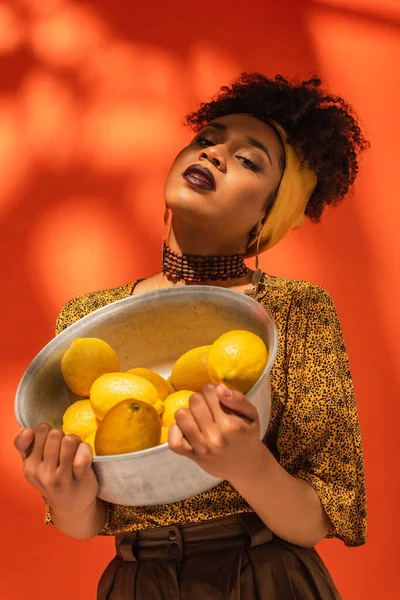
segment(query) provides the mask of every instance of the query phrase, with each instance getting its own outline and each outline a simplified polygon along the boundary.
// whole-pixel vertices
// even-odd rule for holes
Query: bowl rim
[[[43,357],[48,357],[50,350],[54,352],[53,346],[59,346],[55,340],[60,340],[64,337],[71,337],[74,330],[80,328],[84,319],[89,319],[95,322],[102,317],[105,312],[114,312],[124,305],[137,304],[145,304],[148,297],[153,296],[183,294],[189,290],[207,297],[207,292],[213,295],[224,297],[234,294],[239,299],[241,303],[250,306],[257,306],[257,310],[262,309],[266,314],[272,329],[272,349],[268,353],[268,357],[266,365],[258,380],[246,394],[246,397],[253,394],[269,374],[275,361],[278,350],[279,337],[277,327],[274,320],[264,306],[253,298],[241,292],[220,286],[204,285],[191,285],[144,291],[136,295],[131,295],[117,300],[95,310],[76,321],[50,340],[34,357],[23,374],[17,387],[14,404],[14,411],[17,422],[20,427],[25,427],[20,412],[20,404],[19,400],[26,380],[35,369],[36,365]],[[114,455],[94,456],[92,460],[96,463],[107,462],[111,460],[126,460],[137,459],[162,452],[166,450],[171,452],[167,441],[166,443],[136,452]]]

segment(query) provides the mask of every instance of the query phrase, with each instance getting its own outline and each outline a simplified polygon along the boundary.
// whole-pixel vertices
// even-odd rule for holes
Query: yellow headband
[[[271,248],[284,238],[287,233],[302,226],[307,218],[304,212],[317,183],[317,176],[315,172],[307,167],[301,165],[302,159],[293,146],[287,143],[287,136],[285,132],[277,123],[273,122],[272,125],[281,137],[285,152],[285,168],[274,204],[261,230],[260,240],[258,250],[261,253]],[[254,256],[257,252],[258,234],[253,234],[250,240],[245,253],[246,257]]]

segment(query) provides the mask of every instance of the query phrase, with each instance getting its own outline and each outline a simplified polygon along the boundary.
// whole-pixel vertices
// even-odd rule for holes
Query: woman
[[[191,398],[190,408],[176,412],[177,424],[169,430],[169,443],[172,450],[197,462],[207,472],[225,480],[222,484],[194,498],[164,506],[136,507],[117,506],[96,499],[97,483],[92,467],[90,446],[43,423],[34,431],[23,429],[14,443],[23,456],[25,476],[48,500],[46,521],[72,537],[85,539],[98,535],[116,535],[117,555],[101,577],[97,599],[251,599],[339,599],[339,593],[314,547],[324,537],[338,537],[348,546],[362,545],[366,538],[366,507],[361,440],[348,360],[335,308],[327,292],[309,283],[269,276],[258,269],[258,254],[277,244],[290,230],[300,226],[307,216],[317,222],[325,206],[338,203],[347,193],[358,172],[357,154],[368,146],[350,108],[341,98],[324,95],[317,79],[299,83],[255,74],[245,74],[186,119],[197,132],[192,142],[176,157],[165,186],[166,220],[173,213],[168,243],[163,244],[162,271],[154,276],[113,289],[93,293],[71,300],[62,310],[57,321],[56,334],[89,312],[129,295],[177,285],[212,284],[251,294],[268,310],[278,326],[280,346],[271,375],[272,401],[271,421],[263,443],[259,441],[258,413],[242,394],[209,384]],[[246,268],[243,258],[256,256],[256,271]]]

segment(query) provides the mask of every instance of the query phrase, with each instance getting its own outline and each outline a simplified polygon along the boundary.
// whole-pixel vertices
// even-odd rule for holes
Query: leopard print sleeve
[[[287,400],[279,426],[277,444],[281,465],[290,473],[308,482],[316,491],[331,522],[328,537],[338,537],[348,546],[362,545],[366,540],[366,495],[364,477],[363,455],[358,416],[348,358],[336,309],[329,294],[319,286],[311,286],[294,300],[287,332],[288,357],[287,370]]]
[[[129,296],[136,282],[135,282],[115,288],[93,292],[86,295],[75,297],[65,304],[61,310],[56,320],[55,335],[57,335],[63,331],[68,327],[83,317],[98,309],[103,307],[116,301]]]

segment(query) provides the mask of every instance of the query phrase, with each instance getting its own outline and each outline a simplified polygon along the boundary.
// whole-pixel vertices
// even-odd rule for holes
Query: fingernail
[[[179,435],[183,438],[181,430],[178,425],[179,424],[175,423],[170,426],[170,431],[171,431],[173,436]]]
[[[25,427],[22,427],[19,432],[19,434],[20,436],[25,429]]]
[[[231,398],[232,394],[231,390],[224,384],[220,384],[220,387],[222,391],[226,398]]]

